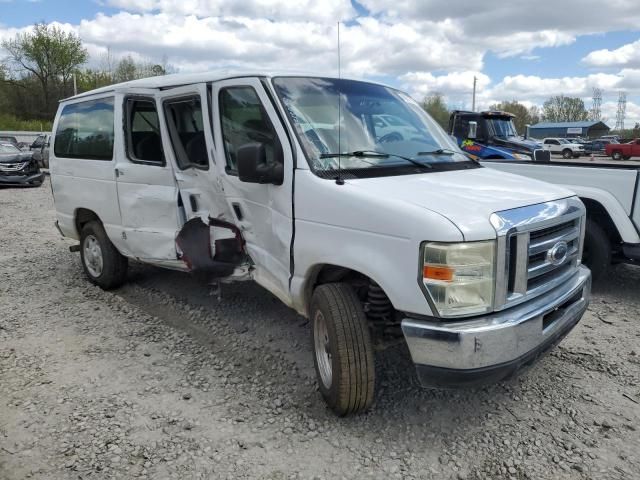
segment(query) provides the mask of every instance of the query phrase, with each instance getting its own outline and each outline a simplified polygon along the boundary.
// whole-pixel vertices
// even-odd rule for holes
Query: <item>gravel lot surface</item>
[[[616,266],[605,286],[596,289],[590,310],[566,340],[528,372],[513,381],[475,390],[448,391],[419,389],[405,346],[401,344],[377,351],[378,388],[373,409],[366,414],[341,420],[325,408],[315,383],[307,322],[254,283],[225,286],[221,302],[187,275],[134,264],[126,287],[107,293],[84,280],[78,254],[67,251],[72,242],[61,238],[53,226],[54,214],[49,182],[38,189],[0,189],[0,479],[206,478],[323,479],[346,478],[506,479],[639,479],[640,470],[640,268]]]

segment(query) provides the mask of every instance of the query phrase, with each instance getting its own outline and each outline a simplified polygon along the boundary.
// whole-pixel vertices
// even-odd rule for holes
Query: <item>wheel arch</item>
[[[605,222],[609,232],[613,235],[612,242],[636,243],[640,243],[640,238],[639,233],[629,217],[628,213],[618,199],[611,193],[600,188],[577,185],[563,184],[563,186],[572,191],[578,196],[585,205],[588,216],[600,218]]]
[[[383,287],[372,277],[355,269],[328,263],[319,263],[309,268],[305,277],[304,285],[302,291],[303,296],[302,301],[302,307],[306,316],[309,317],[309,309],[314,289],[318,286],[327,283],[332,283],[343,282],[351,284],[356,290],[360,287],[368,286],[372,282],[379,286],[385,294],[389,298]],[[389,300],[392,306],[394,304]]]
[[[76,232],[79,238],[83,226],[92,221],[97,221],[101,224],[103,223],[98,215],[93,211],[89,209],[83,208],[77,208],[74,212],[74,225],[76,229]]]
[[[622,237],[615,223],[607,210],[599,201],[585,197],[580,197],[586,208],[587,212],[587,218],[592,219],[601,226],[611,241],[612,245],[619,245],[622,241]]]

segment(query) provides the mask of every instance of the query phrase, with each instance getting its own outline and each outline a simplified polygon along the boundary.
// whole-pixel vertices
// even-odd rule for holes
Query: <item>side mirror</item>
[[[469,139],[475,139],[477,136],[477,122],[475,121],[470,121],[469,123],[469,127],[467,137]]]
[[[266,160],[266,149],[264,143],[250,143],[244,145],[237,150],[236,155],[237,168],[240,181],[248,183],[268,184],[281,185],[284,179],[283,157],[281,148],[276,148],[275,157],[274,162],[268,164]]]
[[[530,134],[530,124],[526,124],[525,126],[525,130],[524,139],[528,139]]]

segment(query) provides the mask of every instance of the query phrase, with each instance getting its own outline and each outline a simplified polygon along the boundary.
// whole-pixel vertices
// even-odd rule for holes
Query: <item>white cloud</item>
[[[582,60],[585,65],[607,69],[604,73],[554,78],[517,74],[491,79],[483,72],[483,59],[489,51],[500,58],[518,56],[521,60],[538,61],[544,54],[537,48],[551,48],[570,44],[582,35],[622,29],[637,29],[640,22],[640,11],[635,0],[619,0],[607,5],[606,21],[603,20],[601,3],[590,0],[566,0],[560,9],[557,1],[539,0],[533,6],[529,0],[487,0],[483,2],[444,2],[433,0],[360,0],[359,4],[369,9],[371,15],[358,15],[350,0],[245,0],[99,0],[121,11],[113,14],[101,14],[82,20],[78,25],[60,24],[65,30],[78,32],[96,65],[108,49],[115,58],[130,54],[136,58],[158,61],[165,57],[182,72],[210,70],[306,71],[332,75],[337,73],[337,21],[341,20],[342,66],[344,75],[356,77],[381,77],[407,90],[417,98],[436,91],[444,94],[452,106],[469,108],[474,74],[478,79],[477,104],[482,108],[503,100],[516,100],[529,104],[540,104],[551,95],[562,94],[582,97],[588,101],[593,87],[603,88],[607,97],[615,97],[618,91],[625,91],[631,96],[640,95],[640,40],[617,49],[593,51]],[[13,37],[18,32],[30,29],[3,28],[0,24],[0,40]],[[568,11],[580,12],[579,16],[564,14]],[[630,115],[637,115],[630,105]]]
[[[436,76],[430,73],[422,72],[410,72],[398,78],[402,83],[402,88],[412,93],[414,97],[419,98],[432,93],[441,93],[449,96],[466,95],[471,95],[473,86],[473,78],[476,77],[477,81],[477,90],[481,91],[489,85],[491,80],[488,76],[480,72],[474,71],[466,71],[462,72],[452,72],[445,75]]]
[[[640,39],[634,42],[613,50],[604,49],[593,51],[583,58],[582,61],[584,64],[596,67],[619,67],[624,66],[634,68],[640,68]]]
[[[233,16],[247,16],[274,19],[295,19],[305,21],[313,21],[331,24],[352,19],[355,15],[355,10],[349,0],[325,0],[321,2],[314,0],[164,0],[110,0],[106,2],[111,6],[132,12],[161,12],[177,16],[195,15],[201,18],[206,17]]]
[[[640,10],[635,0],[609,2],[606,6],[606,17],[603,13],[603,4],[596,0],[564,0],[560,3],[556,0],[537,0],[534,4],[529,0],[486,0],[482,2],[427,0],[397,0],[393,2],[386,0],[360,0],[360,3],[373,13],[398,20],[408,19],[437,21],[454,18],[460,22],[466,33],[472,37],[484,37],[489,32],[495,32],[503,37],[505,43],[510,42],[510,35],[516,32],[527,32],[554,31],[574,35],[626,29],[636,29],[640,21]]]
[[[628,101],[626,105],[625,122],[625,128],[633,128],[636,123],[640,123],[640,104]],[[616,116],[618,105],[617,101],[608,101],[602,103],[601,109],[602,115],[611,127],[615,126],[616,120]]]

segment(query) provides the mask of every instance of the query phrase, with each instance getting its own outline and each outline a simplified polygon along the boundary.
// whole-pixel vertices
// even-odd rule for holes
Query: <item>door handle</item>
[[[197,196],[193,194],[190,194],[189,199],[192,212],[196,213],[199,209],[198,200],[197,201]]]
[[[234,212],[238,220],[238,221],[242,221],[244,217],[242,209],[239,203],[235,203],[235,201],[232,205]]]
[[[120,176],[124,176],[124,172],[120,169],[119,168],[115,168],[115,174],[116,178],[119,178]]]

